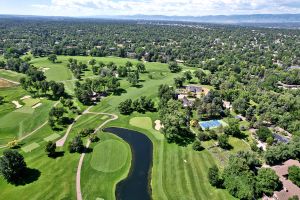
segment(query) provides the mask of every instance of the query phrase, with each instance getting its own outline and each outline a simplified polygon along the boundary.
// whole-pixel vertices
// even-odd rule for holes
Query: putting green
[[[147,117],[133,117],[135,118],[131,118],[129,122],[130,124],[130,125],[144,129],[148,129],[148,130],[152,129],[152,122],[151,118]]]
[[[90,163],[91,167],[96,170],[99,171],[108,173],[113,172],[114,172],[121,169],[126,163],[129,153],[129,147],[125,146],[127,145],[123,143],[120,141],[111,139],[102,142],[94,147],[92,157]]]

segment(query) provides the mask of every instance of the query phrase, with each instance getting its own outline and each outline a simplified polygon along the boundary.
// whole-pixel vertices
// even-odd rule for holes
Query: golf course
[[[154,100],[156,106],[160,102],[156,92],[161,84],[173,85],[173,78],[180,76],[180,73],[170,73],[167,64],[145,62],[147,73],[140,73],[140,87],[133,87],[124,79],[120,77],[120,87],[126,91],[119,95],[110,95],[104,98],[98,103],[89,107],[84,105],[74,97],[74,104],[82,111],[80,115],[70,114],[73,118],[81,116],[70,125],[57,130],[51,129],[48,120],[48,113],[52,107],[59,106],[59,101],[36,97],[26,91],[19,85],[14,85],[10,87],[0,88],[0,95],[6,97],[4,104],[0,106],[0,151],[5,151],[7,142],[18,139],[20,147],[19,151],[24,157],[29,168],[35,170],[25,184],[19,185],[10,185],[0,178],[0,187],[5,190],[0,194],[2,199],[15,199],[21,196],[25,199],[78,199],[78,193],[76,183],[80,154],[68,153],[68,143],[83,129],[94,129],[99,141],[95,143],[91,143],[82,161],[82,166],[79,172],[82,199],[116,199],[116,188],[119,182],[126,179],[130,173],[133,156],[130,144],[116,135],[102,130],[108,127],[117,127],[135,131],[147,137],[153,146],[149,168],[149,186],[152,199],[234,199],[226,190],[216,189],[209,184],[207,177],[208,169],[219,162],[208,149],[198,152],[193,150],[191,145],[184,147],[168,143],[162,133],[154,129],[154,121],[159,119],[158,112],[150,112],[142,113],[134,112],[129,115],[121,115],[117,107],[121,102],[129,98],[134,100],[144,95]],[[88,64],[92,57],[84,56],[58,56],[55,64],[44,57],[32,58],[30,63],[45,73],[47,79],[63,83],[68,94],[74,95],[75,82],[78,81],[67,67],[68,59],[72,58],[88,65],[80,81],[96,78],[92,71],[92,66]],[[57,141],[68,133],[64,145],[57,147],[57,156],[53,159],[46,156],[44,150],[48,141]],[[113,57],[95,57],[97,63],[101,61],[106,64],[112,62],[119,66],[124,65],[129,61],[134,65],[140,62],[132,59]],[[5,70],[0,70],[0,77],[18,82],[23,75]],[[106,114],[118,115],[118,119],[110,121],[111,116]],[[13,101],[17,101],[22,106],[17,108]],[[184,71],[192,69],[182,65]],[[88,138],[83,138],[84,145],[88,142]],[[142,160],[135,160],[135,162],[145,162]]]

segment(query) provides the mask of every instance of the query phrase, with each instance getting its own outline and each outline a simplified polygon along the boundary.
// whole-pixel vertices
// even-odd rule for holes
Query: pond
[[[150,139],[145,135],[141,133],[126,129],[113,127],[104,129],[104,131],[112,133],[123,139],[125,141],[131,146],[132,160],[130,172],[127,178],[117,184],[116,189],[116,198],[119,200],[151,200],[151,190],[150,186],[151,172],[153,156],[153,145]]]

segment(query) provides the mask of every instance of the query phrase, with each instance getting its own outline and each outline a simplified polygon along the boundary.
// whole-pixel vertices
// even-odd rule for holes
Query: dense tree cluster
[[[300,139],[299,137],[295,137],[294,139],[287,144],[281,143],[278,144],[274,146],[270,146],[265,153],[265,159],[267,163],[268,164],[273,165],[281,163],[289,159],[296,159],[300,157]]]
[[[228,165],[225,168],[222,174],[221,174],[216,166],[209,169],[208,176],[209,181],[213,186],[218,187],[224,187],[228,190],[230,194],[239,199],[248,200],[253,199],[253,197],[261,198],[264,194],[271,196],[275,190],[280,190],[282,186],[278,176],[276,175],[275,171],[270,168],[263,168],[257,169],[261,164],[256,154],[248,152],[239,152],[235,155],[232,155],[229,159]]]
[[[118,108],[121,114],[125,114],[126,115],[130,114],[135,111],[140,113],[144,113],[148,111],[151,112],[156,111],[154,101],[149,98],[148,98],[145,96],[141,96],[140,98],[133,101],[130,99],[128,99],[124,101],[119,104]]]

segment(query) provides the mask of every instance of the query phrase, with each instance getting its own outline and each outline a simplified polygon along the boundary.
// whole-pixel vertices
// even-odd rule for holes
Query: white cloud
[[[36,7],[49,10],[49,15],[61,15],[78,16],[101,15],[131,15],[135,14],[158,15],[187,15],[192,16],[209,15],[232,14],[245,14],[268,13],[300,13],[300,6],[298,0],[223,0],[52,0],[50,5],[32,5]]]

